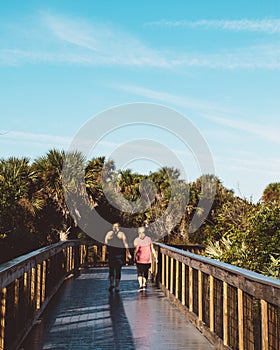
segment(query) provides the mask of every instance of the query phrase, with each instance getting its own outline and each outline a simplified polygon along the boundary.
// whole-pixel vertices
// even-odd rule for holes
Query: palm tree
[[[8,249],[1,253],[3,259],[3,254],[8,258],[22,253],[30,248],[29,246],[35,247],[37,243],[34,235],[37,232],[34,224],[34,217],[42,210],[44,203],[43,193],[36,188],[37,174],[30,166],[27,158],[18,159],[13,157],[6,160],[2,159],[0,161],[0,238],[4,238],[3,242],[8,244]],[[22,242],[16,242],[21,238]],[[38,236],[37,241],[39,241]]]
[[[44,193],[46,204],[43,215],[40,219],[40,225],[44,224],[45,228],[50,232],[46,232],[47,235],[52,231],[59,233],[63,229],[65,231],[77,226],[77,219],[71,215],[66,204],[65,198],[71,195],[71,201],[78,201],[86,195],[85,186],[83,186],[84,180],[84,158],[80,152],[66,152],[53,149],[48,152],[46,156],[43,156],[35,160],[32,166],[39,176],[37,183],[38,188]],[[55,240],[54,236],[50,241]]]
[[[277,183],[272,183],[267,186],[264,191],[261,198],[263,202],[269,202],[273,203],[280,202],[280,184],[279,182]]]

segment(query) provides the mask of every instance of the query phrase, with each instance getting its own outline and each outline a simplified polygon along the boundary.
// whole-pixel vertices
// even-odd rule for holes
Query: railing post
[[[162,252],[161,257],[161,265],[162,263],[161,270],[161,282],[164,287],[165,285],[165,256]]]
[[[155,281],[158,282],[159,266],[159,258],[158,249],[156,252],[155,270]]]
[[[167,255],[165,256],[166,260],[166,283],[165,285],[168,290],[169,288],[169,256]]]
[[[193,312],[193,268],[191,267],[189,267],[189,308],[190,312]]]
[[[179,297],[179,260],[176,260],[176,277],[175,292],[175,296],[177,300]]]
[[[36,310],[39,310],[41,306],[41,265],[39,264],[37,264],[37,268],[36,289],[35,287],[36,293]]]
[[[267,350],[269,349],[268,338],[268,304],[265,300],[261,300],[261,325],[262,343],[262,350]]]
[[[173,288],[174,284],[174,259],[172,258],[169,259],[171,260],[170,267],[170,291],[172,295],[174,291],[174,286]]]
[[[243,291],[239,289],[238,290],[238,327],[239,345],[239,350],[244,350],[244,319],[243,300]]]
[[[42,264],[42,273],[41,284],[42,282],[41,291],[41,303],[43,304],[45,300],[46,290],[46,261],[43,261]]]
[[[5,346],[5,331],[6,321],[5,323],[6,315],[6,303],[7,291],[6,287],[4,287],[1,292],[1,301],[0,326],[0,350],[4,350]]]
[[[107,247],[105,244],[103,247],[102,245],[102,262],[105,262],[106,261],[106,257]]]
[[[199,321],[202,321],[203,317],[203,289],[202,291],[203,285],[203,276],[201,271],[199,269],[198,274],[198,317]]]
[[[195,256],[176,247],[170,247],[160,243],[154,243],[158,248],[166,253],[162,255],[161,277],[162,281],[161,288],[169,291],[168,296],[175,305],[181,302],[182,309],[199,330],[219,349],[227,349],[231,346],[240,350],[259,348],[263,350],[268,350],[272,347],[278,350],[279,336],[280,284],[278,280],[269,278],[226,263],[218,262],[202,256]]]
[[[182,305],[186,306],[186,296],[185,292],[186,282],[185,269],[185,265],[186,264],[182,263],[182,293],[181,291],[182,298],[181,296],[182,300]]]
[[[34,307],[35,291],[35,282],[36,272],[35,268],[32,268],[31,271],[31,279],[30,294],[30,298],[29,303],[30,301],[30,307],[32,310],[32,314],[34,314]]]
[[[225,282],[223,282],[223,339],[224,345],[228,345],[228,284]]]
[[[209,280],[210,285],[209,298],[209,305],[210,323],[210,331],[213,332],[215,331],[215,327],[214,308],[214,278],[211,274]]]

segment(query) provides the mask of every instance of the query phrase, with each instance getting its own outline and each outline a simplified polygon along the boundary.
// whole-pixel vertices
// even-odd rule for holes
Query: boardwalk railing
[[[153,260],[152,269],[152,275],[166,294],[188,317],[205,336],[214,344],[217,349],[245,349],[280,350],[280,280],[270,278],[173,247],[158,243],[154,243],[158,256],[158,263]],[[49,301],[59,288],[65,279],[79,272],[80,267],[107,265],[106,247],[92,242],[72,241],[66,241],[49,246],[20,257],[0,266],[0,350],[15,350],[38,319]],[[189,247],[192,251],[201,252],[200,248]]]
[[[15,350],[36,321],[39,317],[49,301],[59,288],[67,276],[76,272],[84,264],[87,253],[87,246],[78,241],[68,241],[55,244],[35,251],[12,260],[7,263],[0,265],[0,350]]]
[[[84,267],[103,266],[107,265],[107,251],[106,246],[94,241],[82,241],[76,240],[62,242],[45,247],[0,265],[0,350],[13,350],[18,349],[19,345],[31,329],[42,313],[48,303],[60,287],[65,279],[79,272],[79,269]],[[198,252],[201,247],[189,246],[190,250]]]
[[[280,350],[280,280],[271,278],[220,262],[158,243],[154,243],[158,256],[158,265],[154,260],[152,266],[152,275],[174,304],[183,311],[202,333],[214,344],[217,349],[262,350]]]

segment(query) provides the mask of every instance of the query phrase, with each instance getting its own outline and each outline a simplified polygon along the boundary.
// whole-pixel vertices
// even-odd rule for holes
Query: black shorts
[[[138,276],[142,276],[146,278],[147,280],[148,278],[148,273],[151,266],[151,263],[144,264],[142,263],[136,263],[137,268]]]
[[[115,277],[116,279],[120,279],[121,277],[121,269],[124,263],[123,257],[122,255],[110,256],[109,254],[109,260],[108,258],[109,266],[109,276],[111,277]]]

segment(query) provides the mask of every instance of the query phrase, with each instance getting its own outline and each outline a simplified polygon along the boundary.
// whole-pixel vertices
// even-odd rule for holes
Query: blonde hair
[[[138,230],[138,235],[140,236],[144,235],[142,236],[145,236],[145,227],[139,227]]]

